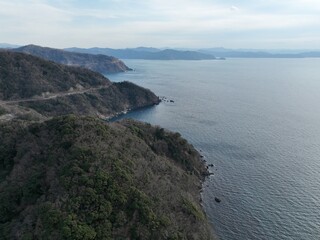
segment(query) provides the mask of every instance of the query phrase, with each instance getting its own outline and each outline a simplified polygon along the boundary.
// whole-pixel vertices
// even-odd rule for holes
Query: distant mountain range
[[[210,54],[214,55],[218,57],[229,58],[316,58],[320,57],[320,51],[312,50],[314,51],[306,50],[299,51],[297,50],[265,50],[243,49],[237,50],[222,48],[210,48],[208,49],[199,49],[198,52],[201,52],[206,54]]]
[[[94,54],[99,54],[110,55],[122,59],[135,59],[158,60],[213,60],[218,59],[214,55],[195,51],[183,51],[171,49],[167,49],[161,50],[163,49],[152,48],[141,47],[137,48],[118,49],[104,48],[91,48],[87,49],[83,48],[68,48],[64,50],[68,51],[81,53]]]
[[[123,59],[135,59],[158,60],[218,60],[228,58],[320,58],[320,50],[310,50],[306,49],[302,50],[256,49],[229,49],[221,47],[213,48],[189,49],[156,48],[150,47],[143,47],[119,49],[94,47],[92,48],[82,48],[73,47],[58,51],[63,51],[63,53],[69,52],[85,54],[114,56],[112,57]],[[9,49],[16,48],[19,46],[5,43],[0,43],[0,48],[5,48]],[[68,63],[69,59],[64,61],[63,64]],[[33,44],[28,46],[34,46]],[[91,64],[87,64],[88,67]],[[101,69],[97,71],[101,72]],[[93,70],[98,70],[90,68]]]
[[[267,50],[245,49],[233,50],[235,49],[218,48],[198,49],[190,51],[191,50],[169,49],[165,49],[149,48],[143,47],[122,49],[102,48],[93,48],[68,48],[64,50],[81,53],[98,54],[102,54],[114,56],[121,59],[136,59],[159,60],[209,60],[213,59],[236,58],[316,58],[320,57],[320,51],[314,50]]]
[[[48,60],[58,63],[67,65],[72,66],[78,66],[86,68],[103,74],[106,73],[110,73],[123,72],[127,71],[131,69],[125,65],[122,61],[114,57],[99,54],[99,55],[88,54],[84,53],[76,53],[63,50],[33,45],[28,45],[22,47],[11,49],[11,51],[25,53],[33,55]]]
[[[21,46],[12,44],[5,43],[0,43],[0,48],[8,49],[13,48],[17,48]]]

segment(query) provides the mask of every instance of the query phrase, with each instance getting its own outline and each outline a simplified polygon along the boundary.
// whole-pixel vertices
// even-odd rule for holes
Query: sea
[[[129,81],[150,89],[158,95],[167,99],[157,106],[128,113],[118,118],[131,118],[161,126],[169,130],[178,132],[199,150],[209,164],[214,164],[209,170],[214,174],[205,181],[202,194],[203,206],[214,231],[220,240],[244,240],[248,239],[271,240],[305,240],[320,239],[320,59],[250,59],[232,58],[224,60],[182,61],[125,60],[126,64],[135,70],[124,73],[108,75],[109,79],[116,82]],[[221,203],[215,202],[215,197],[220,199]]]

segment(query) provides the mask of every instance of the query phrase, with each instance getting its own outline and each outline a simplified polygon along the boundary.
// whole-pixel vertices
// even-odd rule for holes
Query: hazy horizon
[[[104,0],[86,1],[64,0],[14,0],[10,1],[0,0],[0,21],[2,28],[0,38],[0,42],[22,45],[33,44],[57,48],[76,47],[92,47],[129,48],[140,46],[150,46],[158,48],[165,46],[172,48],[208,48],[221,47],[235,49],[320,49],[320,18],[319,14],[320,2],[315,0],[271,0],[267,1],[259,0],[244,0],[240,2],[235,0],[201,0],[197,1],[185,0],[144,0]]]
[[[270,53],[300,53],[312,51],[316,51],[316,52],[320,51],[320,47],[319,49],[293,49],[286,48],[280,49],[270,48],[272,49],[263,48],[265,49],[245,48],[228,48],[220,46],[216,47],[209,47],[205,48],[197,47],[192,48],[184,47],[176,47],[176,48],[168,46],[164,47],[142,46],[125,47],[121,48],[114,48],[106,46],[91,46],[89,47],[85,47],[82,49],[99,48],[121,49],[128,49],[149,48],[153,48],[161,50],[169,49],[185,51],[190,51],[207,50],[222,49],[236,51],[241,51],[246,52],[244,51],[253,52],[264,51]],[[37,44],[31,43],[24,44],[22,45],[14,43],[0,43],[0,47],[6,45],[11,48],[20,47],[31,45],[35,45]],[[75,46],[69,46],[62,48],[56,47],[58,49],[78,48],[82,48],[81,47]],[[40,44],[36,46],[54,48],[56,48],[54,47]]]

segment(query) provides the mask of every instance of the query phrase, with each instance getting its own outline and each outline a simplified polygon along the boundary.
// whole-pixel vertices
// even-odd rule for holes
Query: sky
[[[71,47],[101,47],[122,48],[143,46],[154,47],[193,48],[206,48],[217,47],[255,49],[320,49],[320,0],[314,0],[77,0],[0,0],[0,42],[22,45],[31,44],[60,48]]]

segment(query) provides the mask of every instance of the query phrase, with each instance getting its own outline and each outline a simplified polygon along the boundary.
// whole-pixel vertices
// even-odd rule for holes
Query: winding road
[[[44,96],[40,96],[29,98],[14,100],[8,100],[6,101],[0,100],[0,105],[13,104],[15,104],[23,102],[42,101],[53,99],[61,97],[79,94],[84,94],[82,93],[97,91],[97,90],[109,88],[112,84],[108,85],[106,85],[97,87],[84,89],[78,90],[69,91],[65,92],[51,93],[50,95]]]

